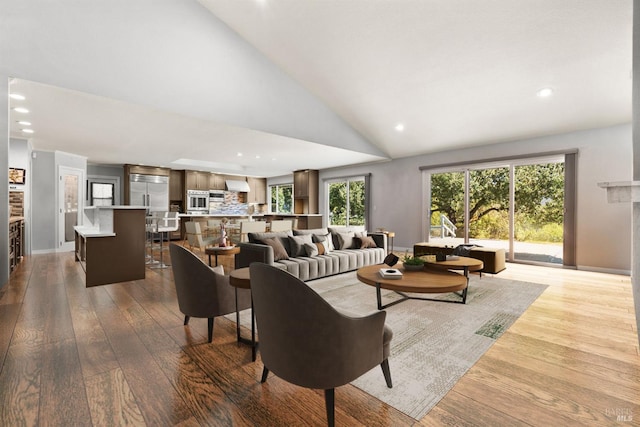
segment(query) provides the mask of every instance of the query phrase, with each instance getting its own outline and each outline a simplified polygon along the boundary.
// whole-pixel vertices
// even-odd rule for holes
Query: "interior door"
[[[58,251],[62,252],[67,251],[73,251],[75,247],[75,235],[74,226],[82,224],[82,216],[84,196],[83,192],[84,174],[84,170],[66,167],[59,167],[58,195]]]

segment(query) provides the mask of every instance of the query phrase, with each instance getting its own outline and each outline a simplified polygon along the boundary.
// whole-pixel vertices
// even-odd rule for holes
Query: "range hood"
[[[250,192],[250,188],[248,183],[247,181],[233,180],[226,180],[226,187],[227,191],[244,192]]]

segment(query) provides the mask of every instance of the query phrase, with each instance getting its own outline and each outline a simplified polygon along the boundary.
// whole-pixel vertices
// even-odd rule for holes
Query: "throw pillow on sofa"
[[[312,244],[312,235],[301,235],[297,236],[289,236],[290,256],[293,257],[302,257],[307,255],[305,248],[305,244]]]
[[[304,248],[306,252],[306,256],[310,257],[314,257],[320,255],[319,249],[322,248],[324,249],[322,243],[304,243]]]
[[[358,242],[357,246],[361,249],[370,248],[376,248],[377,246],[375,242],[372,237],[368,236],[361,236],[355,238],[356,242]]]
[[[338,233],[337,236],[338,236],[339,248],[341,250],[346,249],[350,249],[355,248],[354,243],[355,235],[352,231],[351,233]]]
[[[290,259],[284,247],[281,242],[276,236],[272,238],[267,238],[262,240],[263,244],[271,246],[273,248],[274,256],[274,261],[285,260]]]
[[[313,237],[313,242],[320,243],[324,243],[325,248],[325,252],[329,252],[336,249],[334,248],[332,237],[330,233],[325,234],[314,234]]]

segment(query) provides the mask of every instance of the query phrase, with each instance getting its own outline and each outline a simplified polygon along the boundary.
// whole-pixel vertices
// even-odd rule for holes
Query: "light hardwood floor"
[[[146,280],[85,288],[82,272],[70,253],[31,256],[22,262],[0,294],[0,354],[2,358],[0,377],[0,425],[110,426],[114,425],[183,426],[269,426],[326,425],[323,392],[295,387],[272,375],[265,385],[259,383],[262,366],[259,360],[252,364],[250,348],[235,342],[235,324],[223,318],[216,319],[213,344],[206,343],[207,320],[193,318],[189,327],[182,326],[183,317],[178,310],[170,270],[147,270]],[[336,425],[375,426],[495,426],[640,425],[640,357],[629,277],[513,264],[508,264],[507,269],[496,277],[539,282],[550,285],[543,294],[422,421],[412,419],[354,387],[347,385],[336,390]]]

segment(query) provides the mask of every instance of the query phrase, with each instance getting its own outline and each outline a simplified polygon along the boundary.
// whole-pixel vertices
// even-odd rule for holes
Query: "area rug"
[[[389,361],[393,383],[393,389],[387,388],[381,369],[373,369],[351,384],[417,420],[425,416],[446,394],[467,371],[544,291],[545,285],[502,279],[492,276],[479,277],[473,274],[470,281],[466,304],[413,300],[409,300],[387,308],[386,324],[393,329],[393,336]],[[337,308],[358,314],[366,314],[376,310],[375,288],[358,281],[354,272],[308,282],[311,287]],[[382,290],[383,305],[400,298],[395,292]],[[461,298],[454,294],[432,294],[428,297],[457,300]],[[249,326],[249,314],[244,312],[241,322]]]

